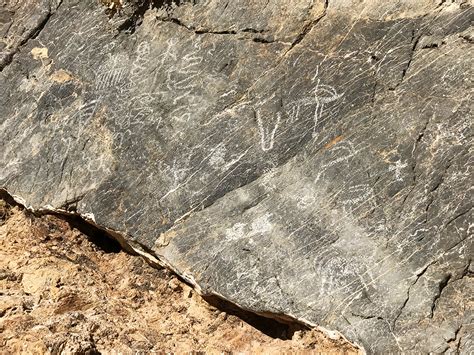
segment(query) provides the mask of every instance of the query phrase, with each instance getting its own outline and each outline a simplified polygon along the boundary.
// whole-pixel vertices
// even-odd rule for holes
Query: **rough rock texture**
[[[180,1],[178,5],[165,1],[130,1],[109,20],[102,5],[93,0],[31,1],[31,12],[49,14],[31,36],[15,29],[32,27],[31,20],[14,16],[5,36],[14,39],[8,50],[16,52],[0,75],[0,186],[32,208],[74,211],[112,232],[137,251],[172,268],[204,294],[217,295],[254,312],[292,318],[340,332],[370,352],[402,351],[442,352],[474,352],[472,333],[472,154],[473,2],[428,0],[230,1]]]
[[[4,208],[0,199],[0,354],[132,354],[154,351],[180,353],[195,351],[219,354],[226,352],[265,353],[305,351],[356,353],[355,349],[341,339],[329,339],[316,330],[294,330],[283,325],[271,324],[263,330],[274,337],[291,338],[286,340],[271,337],[255,329],[235,316],[221,311],[207,304],[190,288],[164,269],[156,270],[150,267],[141,258],[124,253],[109,243],[102,243],[98,235],[91,233],[87,236],[57,217],[45,216],[38,218],[17,209]]]

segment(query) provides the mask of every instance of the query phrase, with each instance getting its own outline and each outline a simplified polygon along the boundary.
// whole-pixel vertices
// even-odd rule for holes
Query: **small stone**
[[[171,290],[176,291],[180,291],[182,288],[179,281],[175,277],[168,282],[168,286]]]

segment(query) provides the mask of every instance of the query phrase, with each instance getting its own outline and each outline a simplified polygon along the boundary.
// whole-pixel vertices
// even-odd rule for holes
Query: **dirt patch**
[[[140,257],[130,255],[114,247],[105,248],[92,238],[82,233],[64,220],[54,216],[36,217],[17,207],[13,207],[0,199],[0,347],[3,353],[130,353],[140,351],[158,351],[181,352],[187,351],[272,353],[278,351],[355,352],[354,348],[340,339],[332,340],[315,330],[294,332],[289,340],[272,338],[235,316],[221,311],[206,303],[198,294],[167,270],[152,268]]]

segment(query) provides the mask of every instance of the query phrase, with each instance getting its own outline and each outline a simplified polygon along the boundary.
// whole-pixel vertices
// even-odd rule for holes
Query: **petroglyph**
[[[244,238],[246,238],[250,243],[254,243],[253,237],[257,237],[268,233],[272,230],[273,226],[271,222],[272,215],[271,213],[267,213],[259,217],[258,217],[249,224],[245,223],[238,223],[234,224],[231,228],[227,228],[225,232],[225,238],[230,241],[238,240]]]
[[[365,347],[368,353],[470,351],[468,300],[471,268],[472,201],[471,104],[472,51],[469,43],[472,5],[459,2],[402,1],[389,6],[381,0],[357,1],[302,2],[282,7],[275,2],[240,2],[203,1],[167,9],[169,19],[153,9],[140,18],[133,34],[114,31],[123,17],[110,20],[89,2],[62,5],[14,56],[1,73],[0,116],[0,185],[36,209],[49,205],[59,208],[78,195],[77,213],[94,216],[99,226],[123,233],[123,239],[165,261],[205,293],[219,295],[243,308],[262,314],[293,317],[339,331]],[[32,48],[48,48],[47,56],[35,61]],[[164,243],[155,241],[171,230],[174,236]],[[134,13],[137,1],[122,9]]]
[[[102,90],[112,88],[120,84],[125,78],[128,73],[128,68],[114,68],[112,69],[104,69],[100,71],[97,75],[96,88],[98,90]]]
[[[361,275],[364,275],[364,269],[356,262],[349,260],[345,257],[337,252],[329,248],[325,248],[314,258],[314,264],[315,272],[321,275],[320,280],[320,284],[318,288],[319,294],[317,297],[328,297],[349,285],[347,276],[351,274],[351,280],[355,279],[357,282],[351,281],[351,289],[365,288],[367,287]],[[367,288],[366,291],[370,291]]]
[[[316,82],[315,86],[309,91],[309,95],[299,100],[293,101],[288,104],[288,118],[290,123],[294,123],[299,120],[304,118],[302,114],[303,111],[308,108],[314,109],[313,118],[313,136],[317,136],[317,127],[323,116],[324,106],[338,100],[343,96],[343,93],[338,93],[335,88],[329,85],[322,84],[320,79],[318,78],[319,72],[319,66],[318,66],[312,79],[312,82]]]
[[[150,54],[151,50],[150,46],[148,42],[142,42],[137,46],[136,53],[136,58],[132,65],[130,70],[130,74],[132,81],[139,79],[142,73],[146,70],[148,65],[150,61]]]
[[[71,117],[71,122],[68,123],[74,124],[77,127],[76,136],[78,139],[82,135],[87,126],[88,126],[96,111],[100,102],[100,98],[95,100],[92,100],[82,105],[79,109],[76,114]]]
[[[314,89],[311,91],[314,96],[314,100],[316,104],[314,115],[314,122],[313,135],[316,135],[316,131],[319,120],[321,119],[324,108],[325,105],[334,101],[342,97],[344,94],[338,94],[334,88],[328,85],[320,84],[318,78],[318,83]]]
[[[261,148],[264,151],[268,151],[272,150],[275,142],[275,135],[281,121],[281,113],[279,112],[276,113],[276,118],[274,121],[266,122],[261,116],[259,111],[257,110],[255,113],[260,134],[260,138]]]
[[[402,170],[406,168],[407,168],[408,164],[406,162],[396,161],[395,165],[390,165],[389,167],[389,171],[393,171],[395,174],[395,179],[398,181],[403,181],[402,174]]]

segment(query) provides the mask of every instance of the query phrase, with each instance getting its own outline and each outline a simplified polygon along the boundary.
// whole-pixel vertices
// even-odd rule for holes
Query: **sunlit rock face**
[[[472,31],[473,9],[471,1],[282,1],[181,1],[178,5],[159,1],[99,2],[94,0],[7,2],[0,11],[0,123],[0,186],[32,208],[76,212],[123,237],[132,248],[162,261],[205,293],[217,295],[253,312],[291,318],[337,331],[369,352],[406,351],[437,352],[449,351],[472,352],[472,233]]]

